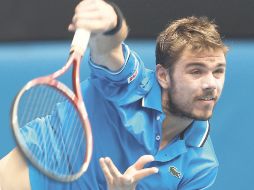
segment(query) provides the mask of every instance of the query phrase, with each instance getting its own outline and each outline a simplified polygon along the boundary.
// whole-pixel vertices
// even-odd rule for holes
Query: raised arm
[[[91,31],[92,35],[89,43],[91,51],[91,57],[93,61],[97,64],[105,67],[112,71],[116,71],[120,69],[124,63],[124,59],[121,44],[127,36],[128,30],[126,23],[119,9],[115,5],[109,4],[102,0],[84,0],[75,8],[75,13],[73,17],[72,22],[69,27],[69,30],[73,31],[78,28],[84,28]]]
[[[121,44],[125,39],[127,35],[128,31],[127,26],[124,19],[119,14],[113,6],[101,0],[82,0],[76,8],[73,20],[69,27],[69,30],[73,31],[77,28],[84,28],[88,30],[92,33],[90,41],[91,57],[93,61],[97,64],[108,68],[109,70],[116,71],[120,69],[124,63],[124,59]],[[1,160],[0,161],[0,190],[17,190],[15,189],[24,190],[31,190],[30,184],[28,167],[26,162],[22,155],[16,147],[13,151],[12,151]],[[123,19],[120,23],[118,19]]]

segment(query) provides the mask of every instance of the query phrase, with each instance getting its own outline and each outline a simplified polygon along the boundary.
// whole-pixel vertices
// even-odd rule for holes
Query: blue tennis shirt
[[[156,79],[155,72],[145,68],[143,63],[136,53],[130,50],[126,44],[122,45],[125,61],[124,66],[117,72],[112,72],[103,67],[97,65],[90,60],[89,63],[91,70],[91,76],[81,84],[83,96],[87,109],[92,128],[94,143],[93,156],[87,172],[82,175],[78,180],[71,183],[60,183],[52,180],[42,174],[28,162],[31,187],[34,190],[43,190],[47,189],[62,190],[96,190],[107,189],[105,178],[99,164],[99,157],[110,157],[121,172],[123,172],[137,160],[141,156],[147,154],[154,155],[155,160],[145,167],[157,166],[160,169],[158,173],[145,178],[139,182],[136,189],[141,190],[151,190],[155,189],[164,190],[191,190],[204,189],[212,185],[216,177],[218,168],[218,164],[209,135],[209,130],[210,126],[208,121],[194,121],[188,128],[181,137],[177,137],[168,145],[164,149],[159,150],[160,143],[162,135],[162,123],[165,117],[161,104],[161,89]],[[34,126],[30,126],[23,132],[33,134]],[[34,141],[30,143],[36,144],[36,138],[30,138]]]

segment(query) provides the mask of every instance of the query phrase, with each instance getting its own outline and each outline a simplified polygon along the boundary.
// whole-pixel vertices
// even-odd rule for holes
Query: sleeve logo
[[[137,77],[138,73],[138,67],[137,67],[134,73],[129,77],[128,78],[128,85],[130,83]]]

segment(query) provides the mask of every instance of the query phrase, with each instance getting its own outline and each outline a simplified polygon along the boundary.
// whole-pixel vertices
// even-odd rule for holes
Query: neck
[[[192,123],[193,119],[190,118],[177,116],[171,113],[165,109],[163,109],[165,114],[166,114],[166,117],[163,122],[162,127],[162,139],[160,147],[161,150],[163,148],[170,143],[173,139],[174,138],[179,135]],[[163,96],[162,94],[162,104],[163,108],[166,108],[167,106],[168,100],[168,96],[164,94]]]
[[[167,114],[165,120],[163,121],[162,130],[162,139],[160,147],[160,149],[164,148],[167,145],[177,136],[181,134],[191,123],[194,120],[185,118],[180,118],[171,114]]]

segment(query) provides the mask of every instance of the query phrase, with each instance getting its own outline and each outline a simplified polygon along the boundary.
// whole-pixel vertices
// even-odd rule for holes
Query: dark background
[[[253,138],[254,128],[252,119],[254,115],[253,109],[254,105],[254,79],[253,75],[254,71],[254,0],[115,0],[126,16],[130,29],[130,35],[127,44],[138,53],[149,68],[154,68],[155,56],[154,57],[155,37],[166,25],[170,21],[181,17],[194,15],[199,16],[207,16],[211,19],[215,19],[230,50],[227,56],[227,71],[224,91],[211,121],[211,134],[216,152],[220,165],[217,180],[211,190],[254,190],[253,174],[254,168],[254,142]],[[67,27],[71,20],[75,6],[79,1],[73,0],[0,0],[0,86],[2,90],[0,94],[0,159],[16,146],[11,130],[9,114],[13,99],[23,85],[33,78],[51,73],[62,66],[68,58],[70,42],[73,34],[67,32]],[[88,64],[82,64],[82,80],[89,76]]]
[[[114,0],[115,3],[119,5],[127,19],[130,29],[130,38],[154,38],[166,25],[170,21],[181,17],[194,15],[199,16],[207,16],[211,19],[215,19],[216,23],[220,26],[220,30],[223,36],[227,38],[252,38],[254,35],[254,0]],[[80,1],[76,0],[1,0],[0,5],[0,41],[4,42],[8,41],[41,40],[59,40],[70,39],[72,35],[67,31],[67,27],[71,20],[74,10],[75,5]]]

